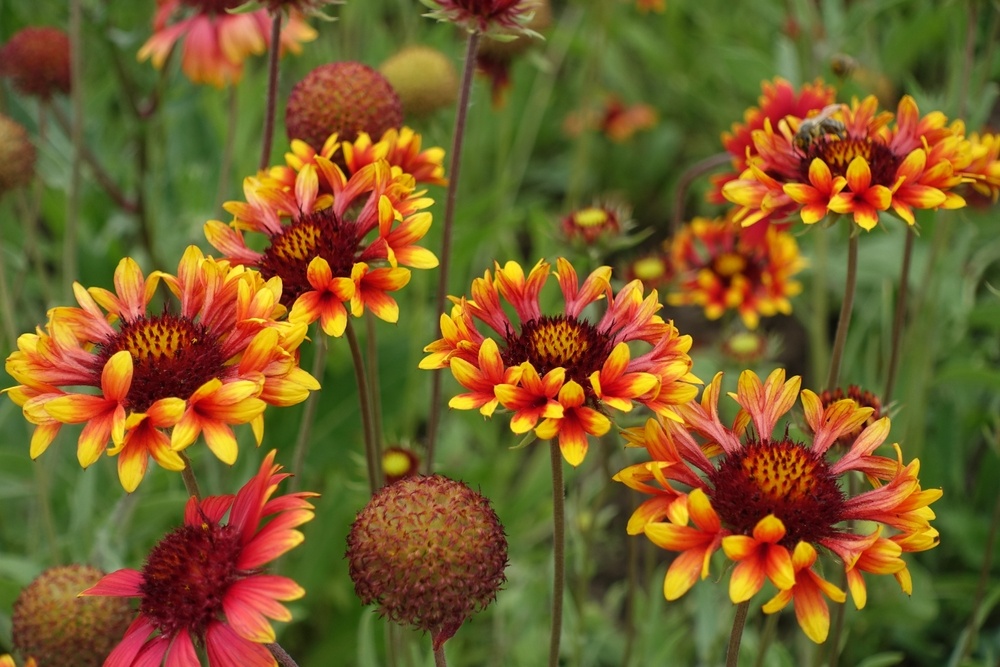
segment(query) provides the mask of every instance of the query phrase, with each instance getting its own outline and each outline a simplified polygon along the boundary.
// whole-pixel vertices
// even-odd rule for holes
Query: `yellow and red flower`
[[[651,460],[622,469],[614,479],[651,496],[633,514],[626,529],[629,534],[644,534],[659,547],[680,553],[667,570],[663,591],[668,600],[676,599],[709,574],[711,554],[721,549],[734,564],[730,582],[730,597],[734,603],[750,600],[768,579],[780,592],[764,606],[765,613],[774,613],[793,601],[799,624],[809,638],[818,643],[826,640],[830,616],[824,596],[841,603],[847,595],[821,577],[815,567],[819,549],[836,556],[847,575],[849,588],[858,609],[865,605],[866,589],[862,573],[893,574],[908,595],[912,587],[901,552],[927,550],[937,545],[938,533],[929,523],[935,516],[929,506],[943,495],[940,490],[921,490],[918,459],[904,466],[898,443],[893,458],[873,454],[889,435],[890,421],[886,416],[863,428],[842,456],[831,460],[826,455],[833,444],[865,423],[874,411],[848,398],[824,405],[817,394],[800,388],[800,378],[785,379],[785,372],[778,368],[763,382],[751,370],[742,372],[734,398],[741,408],[730,428],[719,418],[722,373],[706,387],[702,399],[676,408],[684,422],[650,419],[644,427],[627,430],[629,445],[646,448]],[[812,442],[796,441],[779,422],[791,409],[800,396]],[[872,487],[849,498],[839,482],[845,475],[861,471]]]
[[[210,243],[234,261],[259,270],[266,278],[279,277],[283,288],[280,302],[290,309],[289,321],[308,324],[318,320],[327,334],[339,338],[347,327],[347,305],[354,317],[361,317],[366,309],[385,321],[396,323],[400,312],[392,294],[410,282],[410,267],[423,269],[437,267],[437,259],[429,250],[415,244],[423,238],[433,221],[430,212],[422,211],[433,203],[414,190],[414,179],[380,158],[347,177],[340,168],[321,154],[314,154],[295,171],[293,184],[267,176],[246,178],[244,185],[247,202],[227,202],[224,207],[236,217],[229,226],[219,221],[206,222],[205,233]],[[253,249],[245,242],[243,231],[264,233],[270,242],[262,252]],[[282,180],[292,175],[283,171]]]
[[[789,298],[801,292],[801,284],[791,278],[805,265],[793,235],[770,227],[760,242],[755,243],[742,236],[739,225],[728,219],[696,218],[681,229],[671,242],[671,263],[676,275],[676,286],[666,297],[670,305],[694,305],[702,307],[708,319],[717,319],[730,310],[736,310],[747,328],[754,329],[759,325],[759,318],[792,313]]]
[[[292,615],[282,602],[300,599],[305,592],[293,579],[264,573],[263,567],[301,543],[305,537],[296,528],[314,517],[309,499],[318,495],[307,491],[272,497],[279,483],[291,476],[274,463],[275,451],[268,453],[256,475],[233,496],[214,496],[199,500],[192,496],[185,507],[184,525],[165,536],[151,551],[141,571],[123,568],[104,577],[81,596],[139,597],[139,613],[107,660],[107,665],[200,665],[198,649],[204,649],[210,665],[234,667],[277,664],[265,645],[276,640],[270,620],[289,621]],[[269,517],[274,517],[264,527],[260,523]],[[228,511],[228,521],[221,523]]]
[[[602,240],[610,240],[620,235],[629,225],[630,212],[627,207],[620,205],[595,203],[594,205],[581,208],[575,210],[563,218],[560,225],[563,235],[571,241],[580,241],[586,245],[593,245]]]
[[[726,182],[722,188],[723,196],[740,207],[735,217],[745,228],[767,218],[779,220],[798,212],[803,222],[810,225],[833,213],[851,216],[856,224],[869,231],[879,223],[879,213],[890,210],[910,225],[915,224],[913,209],[961,208],[966,202],[955,191],[972,159],[971,144],[965,139],[963,122],[948,123],[940,111],[920,116],[916,103],[909,95],[902,98],[895,113],[879,111],[877,98],[870,96],[861,101],[855,99],[851,105],[828,105],[813,115],[800,116],[791,114],[777,120],[764,118],[762,128],[751,131],[752,148],[747,148],[747,167],[737,179]]]
[[[78,443],[78,461],[86,468],[106,452],[118,456],[118,473],[125,491],[132,492],[144,477],[150,456],[162,467],[178,472],[186,467],[179,453],[202,436],[217,458],[231,465],[237,458],[237,444],[231,425],[251,423],[258,445],[263,435],[263,412],[267,405],[294,405],[320,387],[313,377],[298,367],[297,349],[305,335],[305,326],[276,321],[286,311],[280,304],[280,281],[265,281],[259,273],[205,256],[192,245],[181,259],[176,277],[156,270],[146,279],[133,259],[122,259],[115,272],[115,292],[73,284],[79,307],[52,308],[45,330],[19,336],[18,349],[7,358],[6,370],[20,385],[5,390],[36,427],[29,450],[34,459],[48,448],[63,424],[84,424]],[[148,307],[161,280],[180,303],[176,309],[152,315]]]
[[[244,61],[251,55],[262,55],[269,46],[271,21],[266,8],[247,13],[228,13],[245,3],[240,0],[158,0],[158,7],[153,21],[154,33],[138,51],[139,61],[151,59],[155,68],[161,69],[177,42],[183,39],[182,70],[193,83],[207,83],[220,88],[228,84],[238,83],[242,75]],[[296,53],[301,51],[300,43],[314,40],[318,33],[305,23],[297,12],[293,11],[281,34],[281,48]],[[174,22],[183,12],[184,7],[194,7],[194,13]]]
[[[969,185],[972,191],[972,199],[974,203],[995,204],[1000,194],[1000,134],[990,133],[971,133],[968,137],[971,147],[971,162],[963,171],[963,176],[970,180]]]
[[[285,154],[286,165],[271,167],[266,175],[288,190],[294,190],[297,176],[306,164],[316,165],[316,156],[332,161],[336,158],[342,159],[347,176],[351,176],[363,168],[379,160],[385,160],[392,166],[413,177],[415,182],[447,186],[443,164],[444,150],[438,146],[421,150],[422,137],[407,126],[398,130],[394,128],[387,130],[374,145],[367,133],[361,132],[353,142],[340,141],[337,134],[332,134],[318,150],[302,140],[292,140],[289,152]],[[342,155],[336,155],[339,148]]]
[[[676,419],[675,407],[692,399],[697,393],[688,353],[692,340],[655,314],[661,307],[655,290],[645,296],[641,281],[631,281],[615,295],[610,286],[611,268],[601,266],[580,283],[570,262],[560,258],[554,273],[547,261],[539,261],[526,277],[522,267],[513,261],[472,281],[472,299],[452,297],[453,311],[440,317],[442,338],[428,345],[421,369],[450,368],[457,381],[469,391],[451,399],[450,408],[475,409],[490,417],[499,405],[512,412],[510,427],[517,434],[531,432],[541,439],[557,438],[564,457],[573,466],[581,464],[588,449],[588,435],[602,436],[610,427],[609,411],[629,412],[637,401],[666,419]],[[550,315],[542,313],[540,293],[552,274],[556,276],[565,303],[561,313]],[[603,299],[608,303],[603,317],[595,323],[583,317],[585,308]],[[493,331],[485,335],[477,329],[477,320]],[[509,317],[502,301],[506,302],[517,317]],[[646,348],[637,356],[633,346]]]

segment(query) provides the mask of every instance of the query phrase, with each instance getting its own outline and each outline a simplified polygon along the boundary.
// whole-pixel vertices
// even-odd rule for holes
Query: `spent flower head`
[[[0,195],[7,191],[23,186],[31,182],[35,172],[36,150],[28,135],[27,130],[17,122],[0,113]]]
[[[106,574],[102,571],[90,565],[74,564],[53,567],[44,571],[22,590],[14,604],[12,619],[12,635],[14,648],[22,655],[29,656],[43,665],[74,665],[80,667],[100,667],[118,642],[130,623],[133,613],[127,600],[116,599],[85,599],[78,597],[80,592],[93,585]]]
[[[385,77],[377,71],[359,62],[346,61],[324,64],[314,69],[293,87],[286,104],[285,123],[289,140],[301,140],[315,148],[322,147],[331,134],[338,134],[340,141],[354,141],[361,132],[378,137],[391,128],[398,128],[403,124],[402,108],[399,96]]]
[[[865,606],[867,595],[864,574],[892,574],[906,594],[912,593],[912,581],[902,553],[930,549],[938,544],[938,531],[929,525],[935,514],[928,506],[941,497],[941,490],[920,488],[918,459],[904,465],[898,443],[889,457],[873,453],[886,441],[891,424],[886,416],[863,428],[841,457],[828,457],[830,446],[865,423],[873,411],[848,398],[824,405],[815,393],[801,389],[799,376],[786,380],[784,371],[778,368],[763,383],[753,371],[742,372],[734,398],[740,408],[732,426],[723,425],[719,415],[722,375],[718,374],[706,388],[701,400],[677,408],[684,422],[649,420],[645,426],[628,430],[626,436],[632,446],[646,448],[651,460],[622,469],[614,478],[651,497],[632,514],[626,530],[630,535],[644,534],[662,549],[680,552],[668,568],[663,588],[666,599],[674,601],[709,574],[712,554],[721,549],[733,565],[728,591],[734,604],[752,599],[768,579],[779,591],[762,609],[773,614],[793,602],[798,623],[811,641],[824,642],[830,629],[827,598],[842,604],[847,594],[823,578],[816,563],[821,550],[837,557],[857,609]],[[811,436],[801,441],[790,436],[788,427],[778,423],[800,397]],[[846,475],[861,473],[869,480],[869,489],[849,496],[841,482]]]
[[[190,246],[179,263],[177,276],[154,270],[147,278],[131,258],[122,259],[114,274],[115,291],[73,284],[78,307],[54,307],[44,328],[18,337],[18,350],[7,357],[6,370],[20,385],[4,390],[36,427],[29,447],[32,459],[44,453],[64,424],[84,424],[76,452],[80,465],[87,468],[105,454],[118,456],[118,474],[124,490],[132,493],[145,475],[150,457],[167,470],[182,471],[186,465],[179,453],[203,435],[207,445],[221,461],[231,465],[237,458],[237,443],[231,425],[250,423],[259,444],[263,435],[263,410],[269,405],[288,406],[304,401],[319,383],[298,365],[297,348],[305,337],[306,325],[276,321],[283,313],[280,279],[265,280],[258,272],[204,255],[196,246]],[[161,280],[177,301],[156,315],[149,308]]]
[[[0,76],[9,77],[16,89],[25,94],[47,99],[58,93],[68,94],[71,84],[70,61],[70,47],[68,35],[64,31],[54,27],[37,27],[33,26],[24,28],[14,34],[0,49]]]
[[[429,632],[436,650],[452,636],[467,619],[490,604],[506,579],[507,543],[503,528],[488,499],[461,482],[439,475],[408,477],[383,487],[358,514],[348,535],[346,556],[356,593],[364,604],[377,604],[379,613],[396,622]]]
[[[309,499],[318,494],[303,491],[272,497],[280,483],[290,475],[274,462],[274,450],[264,458],[257,474],[234,495],[188,499],[184,515],[184,525],[167,534],[150,552],[141,570],[122,569],[108,575],[80,594],[84,596],[139,597],[139,612],[108,660],[107,665],[181,665],[199,665],[198,649],[205,651],[210,666],[249,667],[277,665],[265,644],[275,642],[275,633],[269,619],[288,622],[292,615],[281,602],[302,598],[304,590],[290,578],[265,573],[264,567],[305,540],[298,527],[314,517]]]
[[[508,35],[518,32],[528,34],[532,32],[526,25],[541,0],[420,0],[423,4],[431,9],[425,16],[441,21],[453,23],[471,32],[486,33],[504,33]]]

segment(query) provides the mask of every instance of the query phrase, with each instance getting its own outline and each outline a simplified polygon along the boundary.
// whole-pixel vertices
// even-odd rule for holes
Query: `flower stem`
[[[226,199],[230,184],[230,177],[232,165],[236,131],[238,123],[238,86],[233,85],[229,87],[228,95],[226,136],[220,163],[218,184],[214,210],[221,208]]]
[[[444,645],[434,650],[434,655],[435,667],[447,667],[447,664],[444,651]]]
[[[377,340],[375,327],[376,321],[375,317],[370,311],[366,313],[365,321],[367,338],[366,343],[367,368],[371,369],[371,397],[374,439],[380,449],[383,442],[382,428],[383,424],[379,370]]]
[[[892,332],[890,358],[887,374],[885,390],[881,398],[882,405],[887,405],[891,401],[891,397],[894,387],[901,349],[902,333],[906,311],[909,277],[915,233],[908,228],[906,234],[897,301],[894,316]]]
[[[727,652],[726,663],[726,667],[737,667],[740,647],[742,637],[748,612],[750,602],[748,600],[738,604],[737,606]]]
[[[563,470],[563,458],[556,440],[552,440],[550,444],[553,490],[553,559],[554,567],[549,660],[548,667],[557,667],[559,663],[559,653],[561,637],[565,573],[565,516]]]
[[[365,370],[363,355],[350,318],[345,329],[350,348],[355,371],[363,429],[367,469],[370,490],[373,495],[382,486],[382,474],[380,462],[379,444],[375,439],[375,432],[372,417],[369,384]]]
[[[461,153],[464,140],[466,122],[475,66],[475,60],[480,38],[479,32],[471,32],[468,39],[459,98],[457,102],[455,123],[452,142],[448,175],[449,181],[446,196],[444,218],[442,230],[442,244],[439,268],[440,272],[434,313],[444,313],[447,295],[451,253],[452,236],[461,162]],[[428,473],[433,471],[434,448],[440,419],[442,372],[433,373],[427,432],[426,469]]]
[[[197,481],[191,465],[189,457],[183,452],[179,452],[179,456],[185,462],[185,467],[181,472],[185,487],[189,495],[194,497],[200,501],[201,496]]]
[[[828,378],[826,384],[826,388],[831,391],[838,385],[842,359],[852,313],[857,274],[858,252],[858,235],[852,231],[849,241],[847,271],[844,294],[831,356]]]
[[[72,118],[70,136],[73,156],[67,202],[67,211],[63,241],[62,264],[64,283],[69,287],[77,277],[78,270],[77,257],[77,235],[81,196],[81,185],[83,145],[83,122],[84,116],[82,62],[83,50],[82,37],[82,0],[70,0],[69,22],[71,99]]]
[[[294,659],[277,643],[264,644],[271,653],[281,667],[298,667],[298,666]]]
[[[291,482],[291,490],[297,490],[303,479],[302,473],[309,442],[309,438],[315,418],[320,392],[315,390],[307,398],[296,439],[293,456],[292,470],[296,473]],[[310,372],[322,387],[328,349],[328,342],[327,337],[322,331],[318,329],[313,362]]]
[[[261,158],[259,165],[259,170],[265,170],[269,164],[273,138],[279,70],[278,66],[280,51],[281,11],[274,11],[272,20],[268,69],[268,84],[263,133]]]

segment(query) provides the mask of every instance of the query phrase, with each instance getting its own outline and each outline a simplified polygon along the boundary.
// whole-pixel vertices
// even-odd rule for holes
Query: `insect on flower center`
[[[552,317],[546,316],[523,323],[520,335],[508,334],[508,349],[502,354],[507,365],[514,365],[527,361],[531,362],[541,376],[555,368],[561,367],[566,370],[567,380],[573,379],[587,387],[585,380],[593,370],[599,370],[609,351],[609,340],[589,322],[566,316]]]
[[[825,459],[805,447],[786,438],[780,441],[748,442],[742,451],[727,457],[710,477],[714,487],[710,495],[713,505],[723,522],[736,533],[750,534],[760,519],[772,513],[783,522],[787,532],[782,544],[792,549],[799,541],[813,542],[832,533],[842,514],[844,496]]]
[[[117,335],[104,343],[100,354],[95,357],[95,372],[98,378],[108,359],[120,350],[128,351],[133,358],[133,378],[125,403],[130,410],[144,413],[155,400],[168,397],[188,398],[205,382],[221,376],[226,368],[220,341],[203,325],[171,313],[152,317],[141,317],[133,321],[124,323]]]
[[[166,535],[151,551],[142,570],[140,613],[149,619],[164,636],[171,636],[183,629],[187,629],[193,637],[202,641],[209,624],[221,616],[223,598],[230,585],[250,573],[237,571],[236,562],[241,549],[239,534],[235,528],[205,521],[201,526],[183,526]]]

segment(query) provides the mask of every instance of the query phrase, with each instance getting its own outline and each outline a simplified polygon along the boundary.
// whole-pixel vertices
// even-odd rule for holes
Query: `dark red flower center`
[[[100,346],[100,353],[95,356],[95,385],[100,386],[100,374],[109,358],[119,351],[129,351],[133,360],[133,379],[124,404],[127,409],[136,412],[144,412],[157,400],[168,397],[188,398],[207,381],[221,377],[225,370],[225,360],[219,339],[203,325],[171,314],[149,317],[143,316],[131,322],[125,322],[118,333]]]
[[[523,323],[520,334],[507,333],[507,348],[501,353],[505,363],[508,367],[530,361],[540,376],[560,366],[566,370],[566,381],[574,380],[585,387],[589,387],[588,377],[593,372],[601,369],[611,350],[611,340],[604,334],[599,333],[595,326],[586,321],[563,315],[556,317],[545,316]]]
[[[196,8],[202,13],[215,14],[224,13],[246,3],[241,0],[182,0],[184,4]]]
[[[258,268],[265,278],[279,276],[282,281],[281,303],[289,308],[301,294],[313,289],[307,278],[307,270],[310,262],[317,256],[327,260],[334,277],[350,277],[355,263],[361,259],[359,255],[362,231],[356,223],[337,216],[332,210],[327,209],[303,216],[284,229],[281,234],[272,237]]]
[[[737,453],[726,457],[709,479],[713,488],[709,494],[714,508],[725,526],[739,534],[749,535],[760,520],[772,513],[783,522],[787,532],[782,544],[791,550],[800,541],[814,542],[834,532],[833,526],[840,521],[845,497],[825,459],[802,445],[786,439],[779,441],[750,441]]]
[[[201,526],[183,526],[166,535],[151,551],[142,570],[140,613],[147,618],[163,635],[172,636],[184,628],[196,639],[203,641],[205,632],[211,622],[221,618],[223,597],[232,584],[251,573],[239,571],[235,565],[241,549],[238,530],[229,526],[222,526],[205,521]]]
[[[901,161],[886,145],[876,140],[853,138],[843,140],[827,135],[812,141],[805,151],[805,155],[799,164],[800,180],[805,183],[809,183],[808,172],[813,159],[818,157],[828,165],[833,176],[845,176],[850,163],[857,157],[862,157],[868,162],[872,175],[871,184],[892,187],[896,179],[896,173]]]

